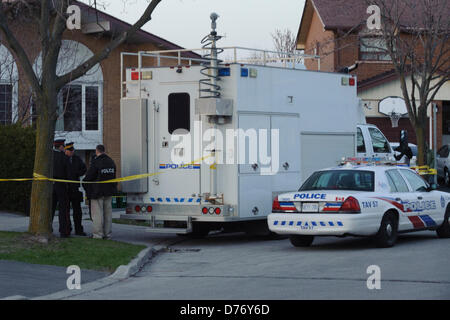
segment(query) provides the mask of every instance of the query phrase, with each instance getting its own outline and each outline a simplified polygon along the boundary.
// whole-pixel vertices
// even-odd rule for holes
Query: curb
[[[137,273],[143,266],[148,260],[150,260],[153,255],[156,251],[154,248],[146,248],[140,252],[136,258],[131,261],[127,266],[123,265],[119,266],[113,274],[108,277],[112,279],[123,280]]]

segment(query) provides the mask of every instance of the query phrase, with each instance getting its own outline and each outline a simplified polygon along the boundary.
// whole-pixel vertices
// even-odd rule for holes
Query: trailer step
[[[188,234],[192,232],[192,228],[186,228],[188,229],[180,228],[155,228],[149,227],[151,228],[148,228],[144,231],[151,233],[159,233],[178,234]]]

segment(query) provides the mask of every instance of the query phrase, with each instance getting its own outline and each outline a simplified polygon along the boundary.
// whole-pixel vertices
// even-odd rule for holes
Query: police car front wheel
[[[296,247],[307,247],[311,245],[314,239],[314,236],[304,235],[291,235],[289,238],[292,245]]]
[[[450,221],[449,223],[450,217],[450,205],[448,205],[446,211],[444,218],[444,220],[442,224],[436,231],[439,238],[450,238]]]

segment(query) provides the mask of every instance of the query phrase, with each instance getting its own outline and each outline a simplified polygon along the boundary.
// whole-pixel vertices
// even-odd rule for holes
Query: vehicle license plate
[[[319,210],[319,204],[317,203],[303,203],[302,206],[302,212],[318,212]]]

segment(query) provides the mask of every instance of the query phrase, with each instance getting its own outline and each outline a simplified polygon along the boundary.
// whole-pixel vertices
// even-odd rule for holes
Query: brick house
[[[367,122],[378,126],[390,141],[399,141],[399,129],[408,129],[410,142],[416,143],[414,130],[407,116],[401,118],[397,128],[392,127],[390,119],[379,111],[380,101],[388,97],[402,97],[400,85],[389,56],[384,53],[373,49],[370,45],[374,40],[380,43],[381,39],[367,34],[366,21],[369,16],[366,12],[367,8],[367,2],[363,0],[306,0],[297,37],[297,50],[304,50],[306,54],[316,54],[321,56],[320,62],[320,71],[340,72],[345,68],[357,64],[357,68],[350,73],[357,76],[358,94],[363,103]],[[434,99],[439,108],[437,116],[437,145],[438,149],[443,143],[450,143],[450,82],[446,82]],[[318,70],[319,66],[317,60],[305,60],[305,66],[311,70]],[[430,138],[428,125],[427,132],[427,142]]]
[[[107,152],[116,163],[120,175],[120,87],[121,67],[120,53],[157,50],[183,49],[177,45],[143,30],[139,30],[128,41],[117,48],[103,61],[84,76],[74,81],[61,90],[59,99],[60,103],[60,114],[56,126],[55,137],[61,137],[75,142],[76,151],[87,164],[95,150],[96,144],[104,144]],[[64,74],[103,48],[111,39],[115,35],[127,29],[130,25],[112,16],[81,3],[77,3],[81,7],[82,19],[82,30],[65,31],[57,69],[59,74]],[[9,124],[20,120],[32,125],[34,121],[34,108],[31,97],[30,87],[19,64],[16,64],[12,53],[0,38],[0,107],[0,124]],[[41,62],[39,37],[35,25],[18,22],[11,25],[19,41],[32,61],[35,72],[39,75]],[[124,59],[124,67],[137,67],[137,59]],[[197,58],[199,56],[188,52],[186,56]]]

